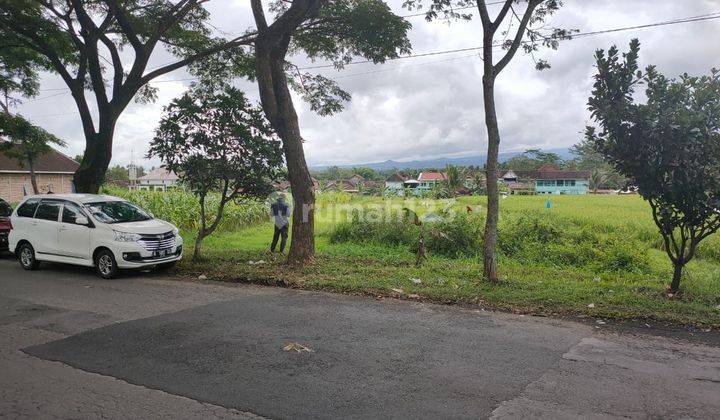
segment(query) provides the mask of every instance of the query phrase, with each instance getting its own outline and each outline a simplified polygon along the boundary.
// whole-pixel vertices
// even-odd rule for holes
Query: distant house
[[[326,191],[336,191],[350,193],[358,193],[361,187],[362,189],[362,184],[357,184],[348,180],[338,180],[336,181],[331,181],[327,183],[324,189]]]
[[[353,176],[346,180],[348,182],[358,187],[364,186],[366,179],[360,175],[356,174],[353,175]]]
[[[556,194],[583,195],[588,193],[590,172],[586,171],[572,171],[560,170],[550,165],[546,165],[536,170],[512,170],[500,171],[498,174],[498,182],[506,185],[512,195],[535,194]]]
[[[484,172],[476,169],[473,169],[465,171],[465,177],[463,181],[463,188],[469,191],[476,190],[478,187],[477,182],[486,183],[486,176]]]
[[[418,177],[418,188],[421,190],[428,191],[432,189],[437,183],[445,181],[447,178],[447,174],[442,172],[421,172]]]
[[[169,171],[164,167],[160,167],[152,170],[147,174],[138,178],[137,190],[158,191],[166,192],[177,187],[179,178],[176,173]]]
[[[395,192],[402,191],[404,187],[404,184],[407,180],[407,178],[399,173],[395,173],[389,177],[385,181],[385,185],[388,192]]]
[[[73,193],[73,174],[80,167],[79,163],[62,153],[53,149],[48,153],[40,156],[34,164],[34,168],[38,188],[40,193]],[[26,193],[33,194],[29,168],[18,164],[17,160],[9,158],[0,151],[0,197],[11,203],[21,201]]]
[[[279,192],[287,192],[290,190],[291,186],[290,182],[286,180],[282,180],[282,181],[275,183],[274,186],[275,190]],[[311,178],[313,191],[318,191],[320,188],[320,183],[316,178],[312,177]]]
[[[590,173],[589,171],[570,171],[560,170],[550,165],[546,165],[539,169],[535,183],[535,190],[537,194],[557,194],[580,195],[588,194]]]

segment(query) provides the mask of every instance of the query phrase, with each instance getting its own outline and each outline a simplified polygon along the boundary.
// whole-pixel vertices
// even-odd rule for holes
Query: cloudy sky
[[[353,97],[344,112],[330,117],[316,116],[301,100],[296,101],[308,159],[310,165],[341,164],[463,156],[484,154],[487,144],[484,123],[481,86],[482,62],[474,52],[462,52],[390,61],[382,65],[362,64],[352,65],[341,71],[326,68],[317,71],[338,81]],[[567,147],[577,142],[588,119],[585,103],[591,90],[594,50],[616,44],[625,49],[631,38],[636,37],[642,42],[641,65],[654,64],[666,75],[707,74],[712,67],[720,67],[720,19],[605,34],[563,42],[558,51],[542,51],[535,57],[548,59],[553,69],[536,72],[531,57],[519,54],[498,79],[497,101],[503,151]],[[720,0],[565,0],[565,6],[551,19],[551,24],[587,32],[653,23],[720,12]],[[163,107],[187,88],[189,75],[181,70],[166,75],[152,84],[159,89],[157,102],[150,104],[132,104],[121,117],[116,130],[113,163],[128,164],[134,154],[135,163],[151,166],[159,162],[143,159]],[[37,124],[67,140],[66,153],[72,156],[83,153],[84,143],[80,121],[72,98],[58,77],[47,73],[42,80],[42,90],[36,98],[26,100],[17,110]],[[413,17],[410,36],[415,54],[473,47],[482,44],[480,20],[467,22],[426,21],[421,17]],[[213,0],[208,3],[214,27],[228,33],[239,33],[251,25],[249,0]],[[149,67],[167,62],[173,58],[162,51],[154,55]],[[257,99],[255,84],[239,81],[237,85]],[[402,0],[393,0],[388,2],[400,16],[411,13],[401,8]],[[309,63],[303,56],[293,60],[300,66]]]

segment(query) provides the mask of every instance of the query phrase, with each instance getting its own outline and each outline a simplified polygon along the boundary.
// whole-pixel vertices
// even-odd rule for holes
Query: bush
[[[417,249],[420,228],[405,220],[403,216],[399,214],[388,215],[380,221],[372,221],[362,220],[356,211],[353,216],[351,221],[340,223],[330,233],[330,243],[352,242],[357,243],[371,243],[394,246],[405,245],[414,253]],[[425,234],[425,245],[428,252],[452,258],[477,255],[482,250],[482,230],[485,223],[478,217],[461,215],[452,219],[427,223],[423,226]]]
[[[648,250],[652,244],[637,238],[638,229],[633,225],[612,225],[544,212],[525,211],[520,213],[502,215],[499,232],[499,253],[523,264],[537,265],[555,268],[584,268],[593,272],[632,273],[650,273]],[[484,220],[482,216],[462,213],[453,218],[441,217],[431,222],[425,222],[424,227],[426,249],[428,253],[451,258],[475,257],[482,254]],[[330,237],[332,243],[344,242],[369,243],[394,246],[405,245],[413,252],[417,250],[418,227],[404,221],[397,215],[385,218],[381,221],[363,221],[356,212],[351,221],[339,224],[332,231]],[[714,249],[704,248],[703,255],[713,259]],[[645,232],[641,231],[642,238]]]
[[[483,240],[484,219],[477,216],[459,215],[451,220],[435,222],[427,224],[425,228],[425,242],[426,248],[429,252],[452,258],[471,257],[481,254],[482,250]]]
[[[116,188],[104,188],[102,192],[125,199],[152,213],[158,218],[171,222],[180,229],[197,231],[199,225],[199,204],[194,194],[181,190],[175,190],[164,193],[145,191],[134,191]],[[250,201],[237,204],[231,203],[226,206],[223,218],[218,228],[222,231],[231,231],[269,220],[265,203],[258,201]],[[207,199],[209,212],[217,209],[218,196],[212,196]]]
[[[563,236],[563,229],[561,229],[561,220],[557,217],[552,218],[548,215],[543,215],[529,213],[521,215],[519,218],[509,218],[503,219],[499,229],[499,246],[502,253],[511,256],[521,251],[529,244],[533,244],[533,246],[545,245],[552,243],[561,243]]]
[[[404,219],[402,215],[398,214],[388,215],[379,221],[370,221],[362,220],[358,212],[354,212],[350,221],[340,223],[331,231],[330,238],[331,243],[353,242],[356,243],[372,243],[395,246],[400,245],[404,245],[411,246],[416,243],[419,235],[419,228]]]

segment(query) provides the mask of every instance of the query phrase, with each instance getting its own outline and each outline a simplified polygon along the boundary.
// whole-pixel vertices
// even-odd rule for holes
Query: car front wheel
[[[117,264],[115,260],[114,256],[111,251],[107,250],[103,250],[98,252],[95,258],[95,267],[97,272],[102,278],[109,279],[116,277],[118,270]]]
[[[32,246],[28,243],[23,243],[20,247],[18,253],[19,261],[23,269],[28,270],[35,270],[40,266],[40,262],[36,260],[34,250]]]

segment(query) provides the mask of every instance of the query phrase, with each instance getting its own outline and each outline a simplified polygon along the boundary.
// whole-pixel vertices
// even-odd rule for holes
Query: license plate
[[[164,257],[169,256],[173,254],[171,249],[161,249],[163,250],[158,250],[153,252],[153,257]]]

